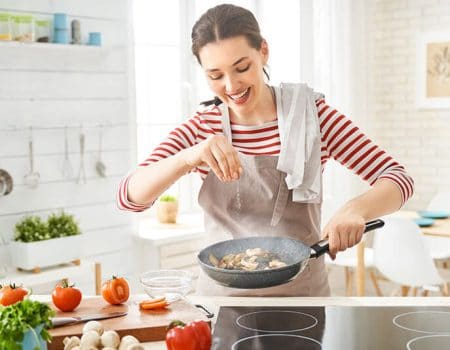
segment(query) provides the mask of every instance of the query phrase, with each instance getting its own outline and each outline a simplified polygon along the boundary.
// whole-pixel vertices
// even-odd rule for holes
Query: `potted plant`
[[[81,256],[82,241],[80,236],[81,232],[77,223],[72,215],[62,212],[59,214],[51,214],[44,223],[39,216],[27,216],[17,223],[15,227],[15,231],[14,240],[9,244],[12,263],[15,267],[26,270],[32,270],[39,272],[40,268],[64,263],[73,262],[78,263]]]
[[[54,311],[46,304],[36,301],[27,299],[8,306],[4,306],[0,305],[0,320],[5,320],[5,322],[1,322],[0,333],[0,349],[17,350],[32,350],[36,349],[47,350],[47,342],[52,339],[47,329],[52,327],[51,317],[54,315]]]
[[[159,198],[156,207],[156,211],[157,217],[159,222],[164,223],[176,223],[177,216],[178,212],[178,202],[176,197],[169,195],[164,195]]]

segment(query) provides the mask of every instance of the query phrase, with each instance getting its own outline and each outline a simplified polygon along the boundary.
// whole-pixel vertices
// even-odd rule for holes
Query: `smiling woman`
[[[413,181],[402,166],[371,140],[349,119],[327,104],[323,94],[315,92],[305,84],[285,82],[276,87],[265,80],[266,73],[264,68],[269,59],[269,45],[262,35],[256,17],[247,9],[225,3],[209,9],[197,20],[192,30],[192,51],[203,71],[210,89],[215,98],[202,104],[194,116],[176,126],[140,166],[122,180],[118,193],[118,203],[121,210],[142,211],[150,207],[167,188],[184,175],[192,171],[198,172],[203,180],[199,195],[199,203],[205,213],[205,227],[210,241],[221,241],[224,237],[241,238],[252,236],[279,236],[293,238],[309,246],[328,236],[329,252],[332,257],[359,242],[365,229],[365,222],[394,211],[406,202],[413,192]],[[307,271],[284,285],[256,290],[237,290],[216,285],[203,274],[199,278],[197,289],[200,294],[225,295],[292,296],[296,295],[321,296],[330,295],[323,256],[311,262]],[[338,210],[322,231],[320,225],[322,194],[322,172],[327,161],[332,158],[349,169],[372,186],[369,190],[350,200]]]

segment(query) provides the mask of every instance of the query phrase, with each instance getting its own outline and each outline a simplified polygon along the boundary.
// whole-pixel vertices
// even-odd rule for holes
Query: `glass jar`
[[[5,13],[0,13],[0,40],[4,40],[7,41],[12,40],[11,25],[11,17],[9,14]]]
[[[28,42],[34,41],[35,35],[34,20],[33,16],[29,15],[21,15],[17,16],[13,16],[13,32],[14,36],[13,40],[17,41]]]
[[[39,42],[50,42],[50,35],[51,31],[50,24],[50,20],[47,20],[44,19],[40,20],[36,20],[35,23],[35,33],[36,41]]]

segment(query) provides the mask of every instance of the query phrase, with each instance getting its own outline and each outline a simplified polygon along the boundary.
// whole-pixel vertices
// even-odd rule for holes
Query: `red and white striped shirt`
[[[375,144],[349,119],[327,104],[324,99],[318,99],[316,103],[320,125],[321,139],[321,156],[322,172],[328,159],[333,158],[372,185],[377,180],[383,178],[393,181],[401,191],[403,204],[413,195],[413,181],[402,166],[383,150]],[[163,142],[157,147],[153,151],[147,159],[138,166],[142,167],[171,156],[182,150],[199,143],[214,134],[223,135],[220,107],[213,105],[205,108],[173,130]],[[232,143],[237,151],[249,155],[278,155],[280,151],[280,140],[277,120],[257,126],[239,125],[231,122]],[[138,205],[129,201],[127,197],[127,188],[129,175],[120,182],[117,198],[119,209],[134,211],[143,211],[152,205]],[[206,166],[201,166],[196,169],[202,178],[206,178],[210,168]]]

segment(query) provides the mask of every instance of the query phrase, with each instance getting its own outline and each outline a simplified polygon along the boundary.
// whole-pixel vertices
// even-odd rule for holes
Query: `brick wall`
[[[416,49],[417,37],[420,32],[433,31],[450,31],[450,0],[367,0],[366,14],[367,22],[367,68],[369,124],[373,138],[403,164],[414,178],[416,185],[415,195],[405,207],[412,210],[423,209],[434,194],[440,190],[450,190],[450,109],[420,109],[415,106],[416,66]]]

